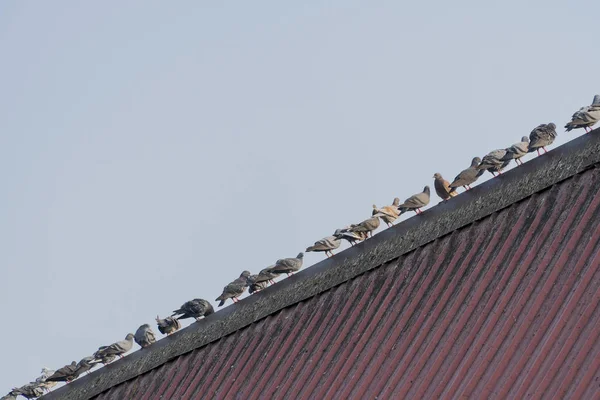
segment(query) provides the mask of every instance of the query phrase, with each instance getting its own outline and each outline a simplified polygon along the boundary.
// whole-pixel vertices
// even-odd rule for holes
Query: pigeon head
[[[150,325],[148,324],[144,324],[140,327],[147,329],[151,328],[150,327]]]
[[[556,125],[554,123],[550,123],[546,126],[550,129],[554,130],[556,129]]]
[[[425,186],[423,190],[423,194],[424,193],[430,194],[430,188],[429,186]]]
[[[392,205],[397,206],[400,204],[400,200],[397,196],[396,198],[394,198]]]
[[[442,175],[439,173],[435,173],[433,177],[435,179],[442,179]]]
[[[521,138],[521,142],[529,142],[530,140],[528,136],[524,136]]]
[[[475,157],[472,159],[471,166],[474,167],[478,166],[481,162],[481,158],[479,157]]]
[[[303,259],[304,254],[302,252],[298,254],[296,258],[299,259]]]
[[[133,333],[129,333],[127,334],[125,339],[128,340],[133,340],[134,336],[134,334]]]
[[[596,94],[598,95],[595,95],[593,100],[592,105],[600,105],[600,95]]]
[[[246,270],[241,273],[240,278],[249,278],[251,276],[251,272]]]
[[[373,216],[379,212],[379,209],[375,206],[377,205],[373,205],[372,216]]]

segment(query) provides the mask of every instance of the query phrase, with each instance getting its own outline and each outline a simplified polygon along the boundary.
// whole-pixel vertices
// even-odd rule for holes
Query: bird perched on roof
[[[384,206],[378,209],[374,204],[372,208],[377,209],[377,212],[381,214],[380,217],[386,224],[389,228],[392,226],[394,221],[399,217],[400,213],[398,209],[400,202],[399,198],[395,197],[393,201],[392,205]]]
[[[538,155],[541,155],[540,148],[544,150],[545,153],[547,153],[546,146],[552,144],[557,136],[556,130],[556,126],[553,122],[548,124],[542,124],[533,129],[529,136],[530,140],[528,151],[529,152],[537,151]]]
[[[514,144],[508,148],[505,149],[506,153],[502,160],[507,161],[514,159],[517,165],[521,165],[524,163],[520,159],[528,153],[529,147],[529,141],[530,143],[529,137],[523,136],[520,142]]]
[[[449,186],[454,193],[458,187],[462,186],[466,190],[471,189],[470,184],[474,183],[485,171],[483,170],[478,170],[477,168],[481,162],[481,159],[478,157],[473,157],[470,167],[460,172],[455,178],[453,182]]]
[[[137,344],[143,348],[145,348],[156,342],[155,335],[151,328],[149,324],[142,324],[138,329],[134,335],[134,339]]]
[[[95,365],[99,363],[93,356],[83,357],[77,364],[76,369],[76,375],[78,376],[85,372],[89,373],[89,369],[90,371]]]
[[[357,226],[357,224],[351,224],[351,225],[345,228],[341,229],[341,231],[339,237],[342,239],[346,240],[353,246],[358,242],[365,240],[367,238],[367,234],[364,232],[354,232],[349,230]]]
[[[275,272],[271,271],[274,264],[260,271],[258,274],[252,275],[247,279],[251,285],[256,284],[262,283],[264,282],[273,284],[276,282],[273,280],[282,274]]]
[[[402,214],[410,210],[412,210],[419,214],[423,211],[419,209],[429,204],[430,200],[430,190],[429,186],[425,186],[422,192],[414,195],[406,199],[402,205],[401,203],[398,207],[400,214]]]
[[[112,362],[116,356],[123,357],[123,354],[127,353],[133,346],[134,334],[128,333],[125,339],[114,343],[110,345],[106,346],[101,346],[94,354],[94,359],[105,364]]]
[[[36,378],[35,382],[39,384],[39,386],[43,388],[44,390],[49,391],[55,386],[56,386],[57,382],[46,382],[47,378],[54,374],[55,371],[50,369],[46,367],[43,367],[41,371],[41,375],[37,378]]]
[[[364,233],[368,237],[372,237],[372,232],[380,226],[380,222],[379,218],[383,215],[375,206],[372,211],[372,217],[365,220],[357,224],[352,225],[348,230],[348,232],[359,233]]]
[[[262,282],[257,282],[251,283],[248,290],[250,294],[252,294],[259,291],[264,289],[268,286],[269,282],[267,281],[260,281]]]
[[[329,257],[334,255],[332,250],[339,248],[341,244],[341,240],[338,236],[342,231],[339,229],[334,232],[334,234],[326,237],[315,242],[313,246],[309,246],[306,250],[306,252],[325,252],[326,256]]]
[[[181,328],[181,324],[178,319],[173,317],[169,316],[164,319],[160,319],[157,315],[156,319],[158,330],[163,334],[169,335],[175,332]]]
[[[566,131],[568,132],[574,129],[583,128],[588,132],[588,127],[591,132],[593,126],[600,120],[600,95],[595,95],[595,96],[591,105],[583,107],[579,110],[573,114],[571,121],[565,125]]]
[[[176,317],[178,320],[190,318],[194,318],[198,320],[203,317],[205,317],[215,312],[214,311],[213,306],[206,300],[198,298],[186,302],[178,309],[173,311],[172,317]]]
[[[34,399],[39,397],[44,394],[44,390],[37,382],[31,382],[19,388],[13,388],[6,397],[10,399],[11,397],[15,398],[20,395],[28,399]]]
[[[440,173],[435,173],[433,177],[434,179],[434,187],[437,195],[444,201],[448,200],[448,199],[457,195],[457,193],[450,188],[449,182],[444,179]]]
[[[47,382],[70,382],[78,377],[77,370],[77,363],[73,360],[72,363],[56,370],[54,374],[46,379]]]
[[[243,294],[248,286],[251,284],[248,279],[252,274],[248,271],[243,271],[239,278],[231,282],[225,286],[222,293],[215,301],[220,301],[218,306],[220,307],[224,305],[227,299],[231,298],[234,303],[238,302],[237,298]]]
[[[288,276],[301,269],[303,263],[303,259],[304,253],[300,253],[294,258],[286,258],[277,260],[271,270],[273,272],[281,274],[286,273],[288,274]]]
[[[503,160],[507,153],[506,149],[499,149],[492,151],[485,156],[484,156],[481,162],[477,168],[479,170],[486,170],[496,177],[496,173],[501,174],[501,171],[510,163],[511,159]]]

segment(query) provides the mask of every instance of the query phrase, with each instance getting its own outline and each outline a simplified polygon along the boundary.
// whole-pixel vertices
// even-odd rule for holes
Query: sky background
[[[91,354],[99,347],[121,339],[140,325],[166,315],[189,299],[200,297],[213,301],[227,284],[246,268],[255,273],[280,258],[293,256],[337,228],[369,218],[372,204],[383,205],[418,192],[439,172],[449,180],[470,164],[471,158],[513,144],[539,124],[554,121],[559,127],[556,146],[584,133],[564,133],[562,126],[600,91],[598,37],[599,1],[506,1],[491,5],[476,1],[435,2],[361,1],[244,2],[154,1],[104,2],[3,0],[0,4],[0,295],[2,362],[0,395],[37,377],[42,366],[57,368]],[[325,257],[322,252],[305,256],[306,268]]]

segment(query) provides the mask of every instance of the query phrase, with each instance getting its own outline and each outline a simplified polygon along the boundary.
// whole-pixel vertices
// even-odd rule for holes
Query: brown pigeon
[[[449,182],[444,179],[440,173],[435,173],[433,177],[434,179],[434,187],[437,194],[443,201],[449,200],[448,199],[457,195],[457,193],[450,188]]]

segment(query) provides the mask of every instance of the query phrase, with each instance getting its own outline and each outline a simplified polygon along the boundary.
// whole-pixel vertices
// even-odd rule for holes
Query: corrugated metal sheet
[[[334,288],[274,314],[208,345],[181,356],[151,371],[100,394],[96,399],[220,399],[297,398],[301,399],[350,398],[600,398],[600,171],[594,168],[402,256],[397,259]]]

